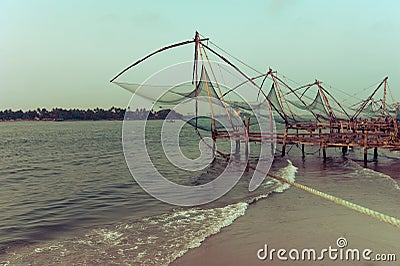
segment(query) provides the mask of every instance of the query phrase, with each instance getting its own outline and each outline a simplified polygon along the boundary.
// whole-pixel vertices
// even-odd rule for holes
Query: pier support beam
[[[365,167],[367,164],[367,160],[368,154],[367,155],[368,149],[368,136],[367,131],[364,135],[364,163]],[[364,134],[364,130],[362,130],[363,132]]]
[[[376,147],[375,146],[374,151],[373,160],[376,161],[377,161],[378,157],[378,148]]]
[[[245,161],[246,165],[245,172],[249,172],[249,143],[248,138],[246,138],[245,145]]]
[[[245,142],[245,157],[246,161],[248,161],[249,155],[249,143],[247,139]]]
[[[238,154],[240,153],[240,140],[236,140],[236,142],[235,153]]]
[[[368,151],[367,147],[364,147],[364,162],[365,166],[367,163],[368,155]]]
[[[212,133],[212,138],[213,142],[212,151],[214,159],[215,161],[216,153],[216,138],[214,130]]]
[[[343,146],[342,148],[342,152],[343,158],[345,156],[348,150],[348,146]]]
[[[302,157],[305,157],[305,146],[306,145],[302,144]]]
[[[246,165],[245,172],[248,172],[249,170],[249,147],[250,143],[249,141],[250,123],[250,116],[247,120],[246,126],[245,143],[245,155]]]
[[[282,151],[282,155],[280,156],[284,157],[286,154],[286,141],[288,133],[288,125],[286,122],[286,124],[285,128],[286,126],[285,132],[283,138]]]
[[[326,156],[327,158],[326,153],[326,146],[324,146],[322,147],[323,153],[323,161],[326,161]]]

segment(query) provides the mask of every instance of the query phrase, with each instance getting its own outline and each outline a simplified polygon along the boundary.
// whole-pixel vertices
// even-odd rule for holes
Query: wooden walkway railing
[[[212,134],[214,139],[224,139],[236,141],[237,143],[242,141],[246,143],[253,142],[273,142],[278,144],[282,144],[283,151],[282,156],[285,156],[285,146],[295,144],[302,145],[302,149],[304,154],[304,145],[318,146],[322,147],[324,159],[326,158],[326,147],[343,147],[343,153],[347,152],[347,147],[360,147],[364,148],[364,160],[367,161],[367,150],[374,147],[374,159],[377,158],[377,148],[388,149],[400,149],[399,129],[396,121],[391,120],[387,122],[379,121],[358,121],[356,122],[344,121],[332,123],[318,123],[312,122],[293,124],[288,125],[285,131],[273,132],[263,132],[251,131],[247,126],[245,132],[233,131],[216,131]]]

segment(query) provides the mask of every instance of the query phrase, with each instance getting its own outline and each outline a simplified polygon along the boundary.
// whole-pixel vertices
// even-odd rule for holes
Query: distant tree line
[[[171,119],[178,119],[181,115],[168,109],[155,112],[152,110],[147,110],[143,108],[132,111],[128,107],[128,110],[116,107],[112,107],[107,110],[100,108],[82,110],[84,109],[71,109],[53,108],[51,111],[44,108],[38,108],[35,110],[24,111],[20,110],[16,111],[9,109],[0,112],[0,121],[18,121],[22,120],[43,121],[53,121],[76,120],[123,120],[126,113],[126,118],[130,120],[142,120],[147,119],[151,120],[158,119],[166,119],[167,115],[171,112]]]

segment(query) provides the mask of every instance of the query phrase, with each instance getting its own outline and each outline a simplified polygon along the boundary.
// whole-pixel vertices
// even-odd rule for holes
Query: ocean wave
[[[24,247],[18,250],[6,250],[7,257],[0,256],[1,265],[28,264],[102,264],[106,263],[113,264],[167,265],[184,254],[190,249],[200,246],[206,238],[219,232],[225,227],[233,223],[236,219],[244,214],[249,204],[244,201],[221,208],[204,209],[196,208],[184,209],[161,215],[144,218],[140,221],[107,226],[94,229],[83,236],[73,239],[49,243],[34,247]]]
[[[350,159],[347,159],[345,163],[346,167],[354,169],[354,174],[358,176],[363,176],[375,178],[375,177],[379,177],[388,182],[392,185],[394,189],[399,190],[400,190],[400,188],[399,183],[390,176],[375,170],[369,168],[365,168],[360,165],[356,162]]]
[[[216,208],[180,208],[164,214],[146,217],[138,221],[111,225],[93,229],[83,236],[71,239],[34,246],[23,247],[18,250],[6,250],[6,257],[0,256],[0,260],[13,264],[56,264],[60,263],[67,264],[128,264],[153,265],[167,265],[183,255],[189,250],[200,246],[205,239],[220,232],[225,227],[229,226],[238,218],[244,215],[249,205],[266,198],[273,192],[282,192],[289,188],[288,184],[272,180],[266,180],[258,190],[267,192],[252,196],[246,200]],[[288,160],[288,165],[278,170],[275,174],[294,182],[297,168]]]
[[[289,165],[285,167],[278,170],[276,174],[278,176],[282,177],[287,180],[294,182],[295,180],[295,175],[297,172],[298,168],[294,166],[290,160],[287,160],[288,164]],[[280,184],[280,186],[275,189],[274,192],[282,193],[283,192],[287,189],[290,188],[290,185],[286,183],[283,183],[279,182]]]

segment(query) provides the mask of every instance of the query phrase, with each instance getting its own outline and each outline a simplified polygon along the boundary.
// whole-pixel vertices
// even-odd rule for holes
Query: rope
[[[210,94],[210,91],[208,85],[208,80],[206,80],[205,85],[206,85],[206,89],[208,97],[210,108],[210,112],[212,116],[212,121],[214,128],[215,130],[216,128],[215,118],[213,110],[212,105]],[[200,48],[200,55],[202,63],[202,66],[203,74],[206,75],[206,70],[204,64],[204,62],[201,50]],[[196,115],[196,120],[197,118],[197,113]],[[196,127],[197,125],[197,120],[196,122]]]
[[[389,87],[389,82],[387,85],[387,89],[389,92],[391,97],[392,103],[396,102],[393,96],[391,89]]]
[[[307,186],[303,185],[269,173],[260,170],[253,166],[248,165],[248,168],[258,172],[266,175],[276,180],[290,185],[304,191],[332,202],[350,209],[354,210],[358,212],[369,216],[380,221],[390,224],[396,227],[400,228],[400,220],[394,217],[372,210],[368,208],[348,201],[331,195],[317,190]],[[215,152],[227,160],[229,160],[230,156],[229,154],[225,154],[217,150]],[[213,148],[207,143],[206,143],[198,130],[196,131],[201,140],[210,148]]]
[[[331,195],[317,190],[307,186],[291,181],[275,175],[269,173],[265,173],[259,170],[254,167],[249,166],[249,168],[264,174],[279,181],[290,185],[299,189],[320,197],[324,199],[328,200],[337,204],[348,208],[369,216],[378,220],[392,225],[396,227],[400,228],[400,220],[394,217],[372,210],[368,208],[348,201]]]
[[[369,89],[379,84],[379,82],[377,82],[365,88],[361,89],[360,89],[356,92],[349,97],[357,98],[359,98],[355,96],[363,92],[364,92]],[[343,101],[343,103],[347,101],[349,98],[345,99],[343,99],[342,103]],[[337,89],[336,87],[335,89]]]
[[[286,153],[288,156],[289,154],[292,149],[294,145],[290,145],[290,146],[287,152]]]
[[[219,46],[215,43],[211,41],[208,42],[210,43],[216,47],[218,49],[224,53],[228,55],[234,59],[238,62],[250,69],[259,74],[263,74],[263,73],[256,69],[251,66],[238,58],[229,53],[225,50]],[[202,37],[204,36],[202,34],[198,34]]]
[[[224,97],[219,84],[217,80],[214,72],[210,61],[209,60],[208,56],[204,47],[201,47],[203,50],[205,56],[210,68],[212,74],[215,82],[217,86],[218,90],[220,94],[220,98],[226,112],[232,127],[234,128],[234,127],[230,112],[229,111],[225,102]],[[229,95],[228,97],[230,97]],[[203,58],[202,59],[203,61]],[[210,98],[210,95],[209,96]]]
[[[356,96],[357,94],[358,93],[354,94],[347,93],[347,92],[343,90],[328,84],[325,82],[323,83],[331,89],[339,92],[340,92],[349,97],[351,98],[348,98],[342,99],[342,101],[343,103],[347,101],[348,99],[353,98],[353,99],[362,100],[362,99]]]

